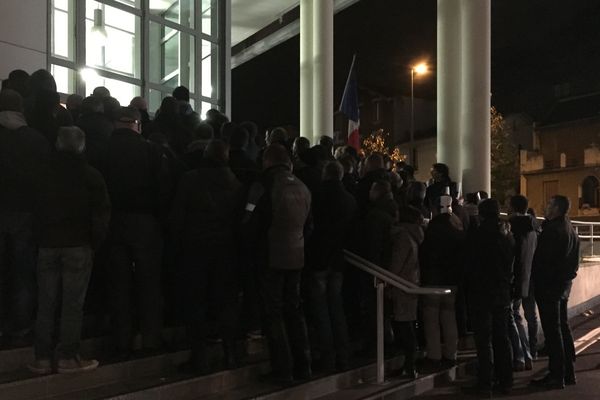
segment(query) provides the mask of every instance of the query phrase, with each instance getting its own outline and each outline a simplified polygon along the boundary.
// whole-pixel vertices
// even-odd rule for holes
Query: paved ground
[[[540,359],[535,362],[533,371],[515,374],[515,387],[513,393],[509,396],[497,394],[492,398],[500,398],[508,400],[516,399],[547,400],[600,400],[600,315],[596,309],[597,314],[586,317],[581,317],[574,323],[578,326],[573,329],[576,340],[576,350],[578,354],[576,365],[576,370],[578,382],[576,386],[570,386],[563,390],[544,391],[528,386],[531,379],[544,376],[546,372],[547,358]],[[474,377],[466,377],[447,386],[439,388],[416,398],[420,400],[441,400],[472,399],[481,398],[481,396],[467,395],[462,391],[461,387],[470,386],[475,383]]]

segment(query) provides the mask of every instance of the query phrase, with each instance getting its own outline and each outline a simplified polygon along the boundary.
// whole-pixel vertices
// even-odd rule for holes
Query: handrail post
[[[385,380],[385,368],[384,345],[384,291],[385,283],[376,278],[374,279],[377,292],[377,384],[384,384]]]
[[[590,224],[590,257],[593,257],[594,255],[594,235],[593,224]]]

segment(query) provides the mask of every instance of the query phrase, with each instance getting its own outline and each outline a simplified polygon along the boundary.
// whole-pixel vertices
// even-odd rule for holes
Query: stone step
[[[17,370],[0,373],[0,393],[7,398],[13,400],[27,399],[28,400],[54,398],[99,398],[98,393],[109,395],[118,394],[135,391],[169,382],[184,380],[192,376],[178,373],[177,366],[189,359],[189,350],[174,352],[122,362],[101,364],[97,370],[89,372],[74,374],[55,374],[44,376],[38,376],[29,372],[22,363]],[[245,346],[250,357],[244,362],[254,362],[265,359],[266,355],[264,340],[249,340]],[[215,369],[219,369],[222,356],[222,349],[220,345],[216,344],[208,347],[209,364]],[[81,397],[73,393],[81,392]],[[103,393],[100,387],[106,387]]]
[[[219,377],[213,375],[193,378],[149,388],[142,390],[105,398],[116,400],[156,400],[160,399],[181,400],[232,400],[251,399],[282,400],[311,399],[327,393],[332,393],[344,388],[348,388],[366,381],[374,380],[376,372],[375,364],[367,364],[345,372],[320,377],[289,387],[284,387],[260,382],[260,376],[270,371],[268,362],[235,370],[218,373]],[[397,357],[387,361],[387,368],[397,368],[401,365],[402,357]]]

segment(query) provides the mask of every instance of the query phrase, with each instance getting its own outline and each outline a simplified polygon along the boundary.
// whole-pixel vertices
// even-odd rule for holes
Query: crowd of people
[[[404,355],[403,375],[415,379],[418,369],[439,368],[456,364],[458,338],[474,331],[478,360],[478,390],[488,392],[495,388],[510,392],[515,371],[530,370],[538,352],[538,308],[549,358],[549,375],[533,383],[551,389],[575,383],[573,342],[566,315],[569,292],[579,264],[579,241],[568,219],[569,200],[558,194],[549,201],[542,225],[528,211],[527,198],[518,195],[511,197],[509,221],[501,219],[499,203],[482,192],[460,196],[445,164],[433,164],[428,184],[415,180],[413,167],[380,154],[361,156],[352,146],[335,147],[332,139],[324,135],[314,146],[304,137],[290,138],[284,128],[275,128],[263,136],[254,122],[233,123],[216,109],[207,112],[204,120],[191,108],[188,89],[178,86],[151,118],[144,98],[136,97],[123,107],[101,86],[86,98],[71,94],[63,108],[52,75],[43,69],[30,75],[17,69],[3,82],[0,97],[0,329],[5,345],[24,345],[33,340],[36,360],[28,368],[38,374],[75,372],[97,368],[98,361],[80,357],[83,312],[109,316],[115,360],[132,357],[134,335],[141,334],[141,354],[164,352],[163,327],[185,325],[192,355],[183,368],[200,374],[210,372],[206,340],[222,342],[225,368],[236,368],[243,357],[236,344],[246,337],[267,336],[273,373],[268,378],[282,384],[310,378],[314,370],[329,372],[348,370],[352,365],[354,342],[359,342],[366,353],[375,348],[375,299],[372,277],[346,265],[343,250],[347,249],[417,285],[451,288],[451,294],[418,297],[387,287],[386,319],[391,347]],[[424,349],[425,360],[417,360],[417,349]]]

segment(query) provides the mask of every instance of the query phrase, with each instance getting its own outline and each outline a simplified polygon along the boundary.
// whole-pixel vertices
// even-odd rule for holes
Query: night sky
[[[563,93],[574,95],[600,90],[600,0],[492,0],[492,102],[502,113],[525,112],[539,120],[556,99],[554,86],[562,85]],[[357,52],[360,87],[385,96],[410,95],[410,64],[424,59],[434,66],[436,62],[436,0],[362,0],[335,16],[334,54],[335,106],[339,103],[353,54]],[[299,125],[299,37],[295,37],[233,70],[232,77],[232,117],[234,121],[254,120],[263,128],[279,125]],[[415,96],[436,99],[435,70],[433,76],[422,80],[415,88]]]

